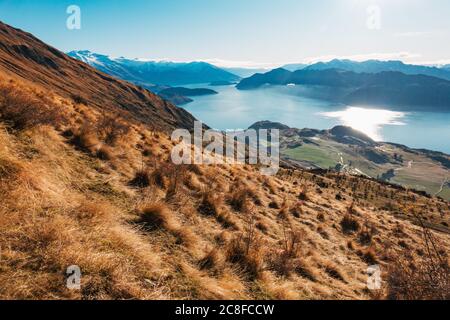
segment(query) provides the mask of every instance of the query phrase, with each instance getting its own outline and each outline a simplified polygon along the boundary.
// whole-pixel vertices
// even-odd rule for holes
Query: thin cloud
[[[430,34],[430,32],[420,31],[413,31],[409,32],[403,32],[395,33],[394,35],[397,37],[420,37],[425,36]]]
[[[382,60],[380,61],[397,60],[406,61],[419,58],[422,55],[408,52],[394,52],[392,53],[378,53],[362,54],[341,56],[333,55],[328,55],[315,57],[307,58],[300,62],[309,64],[313,63],[322,62],[328,62],[334,59],[338,59],[343,60],[345,59],[360,62],[370,60]]]
[[[219,67],[232,68],[238,68],[259,69],[268,69],[275,68],[281,65],[279,64],[281,63],[260,62],[250,61],[238,61],[219,59],[215,58],[217,59],[207,59],[201,60],[210,63]]]

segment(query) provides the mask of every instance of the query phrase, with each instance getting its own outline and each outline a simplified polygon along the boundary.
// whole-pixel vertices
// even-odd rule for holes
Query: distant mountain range
[[[148,89],[179,105],[193,101],[189,97],[197,94],[185,95],[181,93],[189,89],[179,87],[190,84],[230,84],[238,82],[237,88],[242,90],[258,88],[265,85],[301,85],[302,89],[313,88],[314,90],[298,92],[298,94],[308,94],[314,97],[348,104],[403,106],[408,106],[408,109],[450,111],[450,64],[441,68],[406,64],[400,61],[388,61],[370,60],[362,62],[336,59],[328,62],[321,62],[309,65],[301,64],[289,64],[281,68],[267,72],[267,69],[236,68],[220,68],[205,62],[193,62],[187,63],[144,61],[135,59],[115,58],[85,50],[68,52],[68,55],[86,63],[99,70],[120,79],[132,82]]]
[[[123,58],[112,58],[106,55],[98,54],[86,50],[84,51],[70,51],[68,55],[86,63],[107,74],[138,84],[149,85],[154,84],[175,86],[191,84],[209,83],[219,81],[235,82],[240,80],[240,77],[227,71],[205,62],[192,62],[188,63],[147,61]]]
[[[386,71],[402,72],[402,73],[410,75],[415,75],[419,74],[437,77],[443,79],[450,80],[450,70],[443,67],[441,68],[417,65],[406,64],[400,61],[388,61],[370,60],[362,62],[358,62],[349,60],[340,60],[336,59],[329,62],[320,62],[304,67],[305,70],[317,70],[336,69],[356,72],[357,73],[378,73]],[[286,68],[284,69],[291,70]]]
[[[450,81],[439,78],[422,75],[407,75],[403,73],[390,71],[375,73],[359,73],[335,69],[313,70],[307,68],[293,72],[283,69],[276,69],[264,74],[256,74],[251,77],[242,80],[236,87],[241,90],[254,89],[269,85],[298,86],[302,88],[314,88],[314,94],[321,98],[341,103],[351,104],[406,107],[409,109],[450,111]]]

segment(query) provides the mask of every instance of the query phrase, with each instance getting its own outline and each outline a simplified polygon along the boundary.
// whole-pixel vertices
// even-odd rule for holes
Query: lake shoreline
[[[197,118],[211,127],[221,130],[247,128],[257,121],[268,120],[282,123],[294,128],[309,128],[321,130],[329,129],[337,125],[347,125],[373,136],[375,130],[378,135],[375,140],[404,145],[414,149],[425,149],[450,154],[450,145],[444,138],[450,136],[450,113],[424,112],[413,111],[409,112],[386,109],[375,107],[371,108],[356,106],[349,106],[331,103],[327,101],[287,94],[276,88],[268,88],[260,90],[238,90],[233,86],[213,86],[218,95],[196,97],[193,102],[181,107],[188,111]],[[189,85],[190,88],[211,88],[208,84]],[[357,117],[365,121],[374,120],[366,126]],[[355,117],[354,111],[360,112]],[[330,113],[335,117],[329,117]],[[375,115],[379,119],[373,119]]]

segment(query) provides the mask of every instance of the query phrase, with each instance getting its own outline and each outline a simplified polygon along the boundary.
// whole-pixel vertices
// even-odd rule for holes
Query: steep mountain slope
[[[348,104],[377,105],[394,107],[410,110],[429,110],[450,111],[450,81],[423,75],[408,75],[398,72],[383,72],[374,74],[368,73],[358,73],[336,69],[314,70],[300,70],[293,72],[283,69],[276,69],[264,74],[257,74],[249,78],[243,79],[236,87],[241,90],[255,89],[268,85],[296,85],[307,88],[314,88],[314,93],[322,98]]]
[[[227,81],[231,82],[239,80],[239,77],[229,72],[204,62],[177,63],[173,62],[163,62],[135,60],[123,58],[113,59],[107,56],[87,51],[71,51],[68,55],[86,63],[106,73],[114,76],[118,78],[137,83],[141,83],[146,85],[150,84],[178,86],[181,85],[203,83],[208,83],[216,81]]]
[[[450,207],[448,202],[366,179],[323,171],[311,172],[294,169],[283,169],[274,177],[262,176],[258,167],[247,165],[173,165],[169,157],[174,144],[167,131],[175,125],[189,125],[192,118],[153,95],[125,82],[113,79],[65,56],[29,35],[2,24],[0,60],[0,299],[334,299],[403,298],[407,297],[448,299],[449,283],[445,281],[450,240],[448,229]],[[380,264],[385,287],[375,293],[367,289],[368,265]],[[67,288],[67,271],[70,266],[78,266],[81,272],[80,289]],[[442,266],[430,263],[429,257],[442,259]],[[425,245],[423,236],[435,246],[434,251]],[[83,93],[84,99],[73,97]]]
[[[356,72],[359,73],[377,73],[389,71],[398,72],[410,75],[416,75],[421,74],[440,78],[450,80],[450,72],[442,68],[432,67],[417,65],[406,64],[401,61],[387,61],[371,60],[359,62],[348,60],[342,60],[336,59],[329,62],[319,62],[306,67],[304,68],[307,70],[316,70],[337,69]]]
[[[178,127],[188,128],[192,127],[194,119],[189,113],[172,105],[146,90],[109,76],[81,62],[71,58],[59,51],[43,43],[31,35],[8,26],[0,22],[0,72],[12,77],[19,78],[52,91],[64,97],[75,99],[79,102],[85,102],[100,110],[119,112],[136,120],[157,126],[169,128]]]
[[[83,50],[79,51],[72,51],[66,54],[71,57],[81,61],[91,66],[100,71],[120,79],[125,80],[131,82],[143,82],[143,80],[139,75],[128,69],[124,66],[118,62],[106,55],[99,54],[93,53],[87,50]]]

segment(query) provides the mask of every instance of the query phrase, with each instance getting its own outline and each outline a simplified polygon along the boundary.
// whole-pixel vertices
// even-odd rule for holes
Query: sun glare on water
[[[320,113],[321,115],[332,118],[337,118],[342,124],[353,128],[364,133],[376,141],[382,141],[383,137],[381,132],[384,125],[404,125],[406,124],[400,121],[405,115],[405,113],[379,109],[369,109],[357,107],[350,107],[341,111]]]

